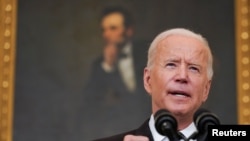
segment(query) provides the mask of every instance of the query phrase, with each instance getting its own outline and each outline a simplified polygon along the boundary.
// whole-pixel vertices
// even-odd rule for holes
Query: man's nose
[[[187,68],[185,66],[181,66],[178,70],[176,78],[176,81],[182,83],[187,83],[188,81],[188,75]]]

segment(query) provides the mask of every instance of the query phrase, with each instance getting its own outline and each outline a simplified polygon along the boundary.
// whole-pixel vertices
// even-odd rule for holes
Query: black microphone
[[[164,136],[167,136],[170,140],[171,141],[179,141],[180,137],[178,136],[177,129],[177,122],[173,115],[171,113],[164,109],[160,109],[162,110],[157,111],[154,116],[155,122],[155,127],[158,133]]]
[[[197,128],[198,132],[197,136],[196,136],[193,138],[197,137],[197,141],[207,141],[208,127],[210,125],[220,125],[220,121],[218,117],[213,113],[206,109],[202,108],[198,109],[195,113],[193,118],[194,120],[194,122]]]

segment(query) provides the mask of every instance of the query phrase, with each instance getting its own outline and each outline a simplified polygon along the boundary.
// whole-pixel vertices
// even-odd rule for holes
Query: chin
[[[185,107],[175,107],[173,108],[169,111],[175,115],[182,116],[182,115],[186,115],[187,114],[189,110]]]

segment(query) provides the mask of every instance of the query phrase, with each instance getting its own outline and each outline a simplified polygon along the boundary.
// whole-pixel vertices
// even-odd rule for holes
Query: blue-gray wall
[[[234,0],[150,0],[137,1],[131,0],[33,0],[18,0],[17,51],[16,82],[14,116],[14,141],[86,141],[91,139],[110,134],[104,134],[105,129],[95,124],[95,121],[89,121],[92,126],[87,128],[96,128],[96,132],[88,133],[77,128],[79,107],[82,101],[81,97],[85,94],[82,90],[90,70],[91,61],[101,53],[101,45],[102,43],[98,21],[99,12],[104,7],[108,5],[120,4],[127,8],[134,14],[136,21],[136,38],[150,40],[158,33],[168,28],[177,27],[186,27],[202,34],[208,39],[215,58],[215,73],[210,96],[205,106],[218,115],[224,124],[232,124],[237,123],[236,106],[235,52],[234,9]],[[124,121],[132,129],[142,123],[132,121]],[[112,134],[128,130],[126,129],[115,129]],[[81,111],[87,114],[88,111]]]

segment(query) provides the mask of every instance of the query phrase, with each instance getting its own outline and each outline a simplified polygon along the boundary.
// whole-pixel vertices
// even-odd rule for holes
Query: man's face
[[[172,113],[177,116],[187,115],[191,116],[207,98],[209,91],[211,82],[208,78],[207,74],[208,60],[208,49],[199,40],[188,37],[182,36],[172,35],[161,41],[158,45],[155,57],[154,63],[151,69],[145,67],[144,74],[144,85],[148,93],[151,95],[152,99],[153,113],[162,108],[166,109]]]
[[[124,42],[126,36],[125,31],[127,29],[125,29],[123,16],[119,13],[112,13],[103,18],[102,22],[101,23],[102,31],[102,35],[105,41],[108,42],[116,43],[120,43]]]

